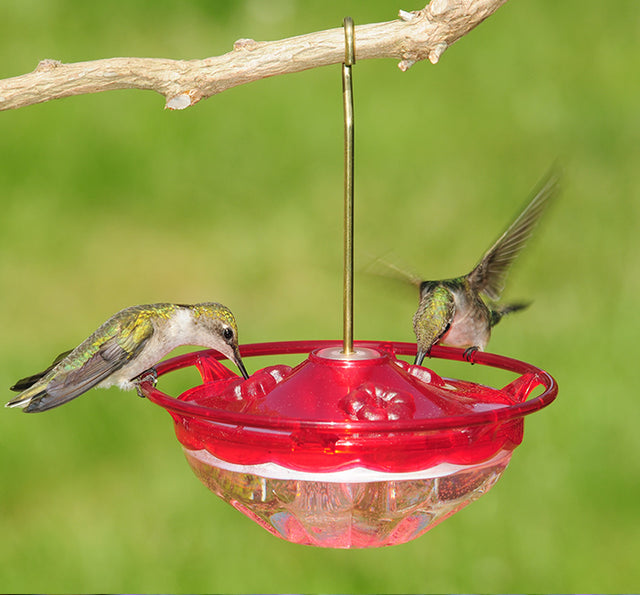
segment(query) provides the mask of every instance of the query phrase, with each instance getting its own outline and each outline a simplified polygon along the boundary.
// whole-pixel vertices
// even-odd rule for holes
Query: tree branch
[[[0,110],[14,109],[63,97],[119,89],[137,88],[155,91],[165,96],[168,109],[184,109],[204,99],[233,87],[264,78],[343,62],[345,53],[344,31],[341,27],[272,42],[259,42],[249,39],[241,39],[235,42],[233,51],[220,56],[190,61],[147,58],[113,58],[65,64],[55,60],[42,60],[33,72],[0,81]],[[405,71],[415,63],[427,58],[435,65],[445,50],[505,4],[507,0],[432,0],[424,9],[410,12],[400,10],[398,21],[355,26],[356,60],[384,58],[398,59],[400,69]]]

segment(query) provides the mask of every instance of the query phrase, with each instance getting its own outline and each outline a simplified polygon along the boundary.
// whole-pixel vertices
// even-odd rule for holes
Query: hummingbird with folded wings
[[[18,381],[10,390],[20,393],[5,406],[22,408],[24,412],[41,412],[57,407],[81,395],[93,387],[105,388],[115,385],[124,390],[136,389],[141,377],[155,377],[153,366],[176,347],[183,345],[197,345],[217,350],[236,364],[244,378],[249,378],[238,349],[238,333],[235,318],[228,308],[218,303],[206,302],[193,305],[162,303],[134,306],[123,309],[110,318],[75,349],[63,353],[44,371]]]

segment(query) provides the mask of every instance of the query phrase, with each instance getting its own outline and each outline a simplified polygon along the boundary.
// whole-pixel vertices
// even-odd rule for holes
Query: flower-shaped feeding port
[[[345,357],[338,341],[257,343],[241,348],[243,358],[301,353],[309,356],[296,367],[279,365],[262,368],[245,381],[220,363],[217,352],[203,351],[173,358],[157,366],[158,375],[195,364],[204,382],[173,399],[145,381],[141,386],[142,393],[172,414],[178,439],[194,472],[208,488],[274,535],[299,544],[341,548],[360,548],[399,544],[414,539],[488,491],[500,477],[523,438],[524,416],[548,405],[557,395],[557,387],[551,375],[525,362],[487,353],[478,353],[474,362],[521,374],[502,389],[441,377],[425,367],[409,365],[397,355],[415,355],[416,344],[389,342],[356,342],[354,352]],[[436,358],[462,360],[462,350],[436,346],[431,354]],[[541,385],[543,393],[526,400]]]

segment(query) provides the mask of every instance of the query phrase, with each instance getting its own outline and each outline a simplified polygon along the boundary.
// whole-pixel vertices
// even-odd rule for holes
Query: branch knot
[[[49,71],[59,67],[63,65],[61,61],[52,59],[42,59],[38,64],[34,72],[40,72]]]
[[[251,51],[262,45],[262,44],[252,39],[248,38],[240,38],[234,42],[233,47],[234,50],[238,50]]]

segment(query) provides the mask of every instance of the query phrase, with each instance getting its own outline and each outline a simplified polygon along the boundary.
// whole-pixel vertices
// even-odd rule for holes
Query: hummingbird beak
[[[414,363],[414,365],[422,365],[422,363],[426,355],[426,351],[418,350]]]
[[[249,375],[243,363],[239,353],[239,352],[238,348],[234,349],[234,355],[233,360],[239,369],[244,379],[248,379]]]

